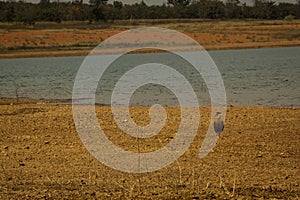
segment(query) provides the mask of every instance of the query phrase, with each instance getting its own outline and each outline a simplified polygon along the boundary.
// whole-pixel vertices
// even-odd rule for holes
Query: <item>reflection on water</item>
[[[236,50],[208,51],[217,65],[222,75],[227,95],[227,102],[231,105],[266,106],[285,107],[300,107],[300,92],[299,88],[300,82],[300,47],[260,49]],[[50,58],[36,58],[0,59],[0,97],[16,98],[16,89],[17,87],[19,96],[24,98],[45,99],[71,99],[73,86],[77,71],[85,57],[52,57]],[[197,72],[184,60],[174,62],[173,55],[165,53],[159,53],[157,54],[142,54],[134,55],[132,54],[124,56],[109,67],[99,82],[96,92],[96,102],[102,104],[110,104],[111,93],[114,85],[123,74],[130,69],[135,66],[145,63],[153,62],[160,63],[173,67],[187,78],[193,87],[201,105],[208,105],[210,102],[209,94],[202,78],[198,76]],[[154,84],[148,84],[141,87],[135,92],[131,98],[131,104],[136,105],[150,105],[156,103],[171,105],[178,104],[177,98],[171,91],[164,87]]]

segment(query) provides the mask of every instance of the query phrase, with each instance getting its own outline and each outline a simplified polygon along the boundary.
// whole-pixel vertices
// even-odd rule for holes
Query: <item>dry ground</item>
[[[240,199],[300,199],[300,136],[299,132],[300,124],[300,109],[284,108],[236,107],[228,107],[225,129],[213,151],[203,159],[198,159],[198,152],[209,123],[210,109],[205,107],[201,107],[201,122],[197,136],[188,151],[176,162],[156,172],[141,174],[129,174],[114,170],[102,164],[89,154],[76,133],[70,105],[42,105],[32,101],[0,100],[0,199],[103,199],[107,198],[120,199],[152,199]],[[112,119],[109,107],[99,106],[96,111],[101,118],[100,122],[107,135],[115,144],[133,151],[137,151],[137,141],[121,132]],[[168,117],[167,124],[159,135],[150,139],[141,141],[143,151],[155,150],[172,139],[177,128],[179,120],[179,110],[175,107],[167,107]],[[141,124],[148,124],[147,107],[132,107],[131,112],[134,120]]]
[[[295,46],[300,45],[300,20],[287,21],[279,20],[273,21],[269,20],[227,21],[201,20],[140,20],[131,22],[127,21],[116,21],[113,23],[102,23],[89,25],[85,22],[65,22],[60,24],[46,23],[38,23],[34,26],[26,26],[19,24],[0,24],[0,57],[21,57],[44,56],[81,55],[87,55],[91,49],[104,40],[122,31],[140,27],[151,26],[162,27],[176,30],[186,34],[197,41],[206,49],[226,49],[249,48]]]

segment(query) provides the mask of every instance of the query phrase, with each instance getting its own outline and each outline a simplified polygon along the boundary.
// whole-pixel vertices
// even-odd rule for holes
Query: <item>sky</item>
[[[168,1],[166,0],[144,0],[144,2],[148,5],[160,5]],[[117,0],[123,2],[123,4],[130,4],[140,2],[143,0]],[[297,1],[295,0],[271,0],[271,1],[279,3],[280,2],[294,3]],[[249,5],[251,5],[253,1],[254,0],[239,0],[243,3],[245,2]],[[25,0],[23,1],[37,3],[41,1],[39,0]],[[89,0],[82,0],[85,2],[89,2]],[[59,0],[62,1],[72,1],[70,0]],[[113,2],[115,0],[109,0],[109,2]],[[6,0],[1,0],[4,1]],[[227,0],[222,0],[225,1]]]

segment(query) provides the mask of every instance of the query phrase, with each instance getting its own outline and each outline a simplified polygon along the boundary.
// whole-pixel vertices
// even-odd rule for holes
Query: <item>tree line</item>
[[[22,22],[25,24],[33,24],[37,21],[53,21],[57,22],[66,21],[88,21],[91,23],[94,21],[108,21],[128,19],[159,19],[182,18],[224,19],[244,19],[248,18],[259,19],[287,19],[300,18],[300,0],[294,4],[288,3],[276,3],[270,0],[254,0],[254,5],[252,6],[240,3],[239,0],[227,0],[224,2],[220,0],[168,0],[168,3],[160,5],[147,5],[144,1],[130,5],[124,4],[120,1],[115,1],[111,4],[106,3],[109,0],[92,0],[87,4],[80,0],[74,0],[67,2],[59,2],[59,0],[52,2],[49,0],[40,0],[39,4],[35,4],[22,1],[15,2],[13,1],[0,2],[0,22]]]

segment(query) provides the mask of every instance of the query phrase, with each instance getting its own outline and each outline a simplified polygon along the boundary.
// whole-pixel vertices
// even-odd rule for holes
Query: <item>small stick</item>
[[[13,82],[15,88],[15,92],[17,103],[19,100],[19,88],[20,86],[16,83],[16,79],[14,79]]]
[[[195,184],[195,169],[193,168],[192,174],[193,180],[192,185],[194,190]]]
[[[210,182],[208,182],[205,189],[206,191],[210,185]]]
[[[233,192],[232,197],[236,196],[235,195],[236,179],[236,171],[234,175],[234,179]]]

